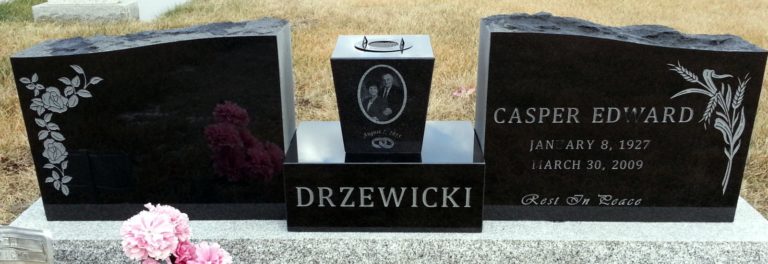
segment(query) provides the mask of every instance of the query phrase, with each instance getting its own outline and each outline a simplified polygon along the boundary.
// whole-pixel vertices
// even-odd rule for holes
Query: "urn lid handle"
[[[370,40],[364,35],[362,41],[355,43],[355,48],[361,51],[368,52],[403,52],[413,47],[414,46],[410,43],[405,42],[404,38],[400,36],[400,40],[398,42],[396,36],[387,36],[374,38]]]

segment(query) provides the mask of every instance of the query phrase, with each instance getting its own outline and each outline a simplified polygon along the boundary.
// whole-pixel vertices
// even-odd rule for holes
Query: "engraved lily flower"
[[[48,139],[43,142],[44,150],[42,156],[48,159],[50,164],[58,164],[67,159],[68,153],[65,147],[62,143],[58,142],[53,139]]]
[[[67,105],[68,99],[61,94],[58,88],[52,87],[47,88],[45,93],[41,96],[43,105],[44,108],[52,112],[59,113],[63,113],[68,109]]]

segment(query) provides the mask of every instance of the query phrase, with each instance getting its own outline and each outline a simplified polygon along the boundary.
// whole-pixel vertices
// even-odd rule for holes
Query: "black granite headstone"
[[[229,219],[284,218],[282,167],[284,152],[295,129],[289,24],[285,20],[263,19],[258,21],[212,24],[188,28],[146,32],[116,37],[101,36],[48,41],[16,54],[11,58],[24,118],[47,216],[50,220],[83,220],[124,219],[134,214],[147,202],[175,205],[195,219]]]
[[[486,219],[649,221],[732,221],[734,215],[760,94],[767,52],[733,35],[686,35],[664,26],[608,27],[577,19],[542,14],[521,14],[492,16],[483,20],[481,24],[477,115],[476,126],[487,159]]]
[[[345,149],[348,161],[419,161],[422,145],[434,60],[431,44],[428,35],[385,36],[373,35],[371,36],[339,36],[331,61]]]
[[[418,232],[480,232],[482,228],[483,188],[484,159],[472,125],[467,121],[431,121],[426,123],[422,158],[421,162],[346,162],[340,122],[302,122],[289,149],[285,164],[285,175],[287,218],[288,231],[395,231]]]

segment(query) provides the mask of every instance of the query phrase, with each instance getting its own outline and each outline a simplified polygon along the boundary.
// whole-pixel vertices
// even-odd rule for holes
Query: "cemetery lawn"
[[[152,23],[129,22],[117,23],[32,23],[30,5],[44,0],[17,0],[8,4],[0,4],[0,224],[7,224],[40,195],[32,166],[32,160],[21,115],[17,94],[9,60],[12,54],[44,40],[104,34],[112,35],[222,21],[238,21],[268,16],[288,19],[292,25],[293,57],[298,120],[338,120],[329,60],[337,36],[341,34],[430,34],[436,58],[428,116],[429,120],[470,120],[474,118],[474,95],[456,97],[451,94],[461,87],[475,87],[479,19],[494,14],[547,11],[557,15],[578,17],[602,24],[617,26],[635,24],[663,24],[688,33],[713,34],[729,33],[740,36],[764,48],[768,46],[768,2],[759,0],[724,2],[712,0],[694,1],[660,1],[650,4],[640,1],[605,1],[599,0],[577,1],[470,1],[394,0],[386,1],[302,0],[298,1],[224,0],[193,0]],[[764,215],[768,217],[768,90],[768,85],[764,83],[741,194]]]
[[[17,0],[9,2],[0,4],[0,23],[7,21],[32,21],[32,11],[30,6],[45,2],[45,0]]]

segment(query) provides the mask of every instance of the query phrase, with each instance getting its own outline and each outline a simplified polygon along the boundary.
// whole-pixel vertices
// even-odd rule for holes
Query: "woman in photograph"
[[[364,100],[363,104],[365,111],[372,120],[377,121],[382,121],[387,119],[389,114],[391,114],[391,110],[389,111],[385,111],[390,108],[388,108],[386,100],[383,97],[379,96],[379,90],[377,85],[370,85],[368,88],[369,97]]]

